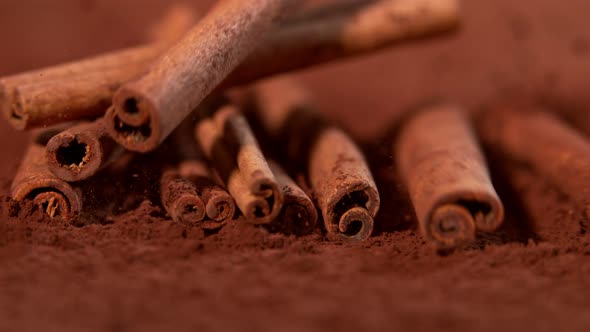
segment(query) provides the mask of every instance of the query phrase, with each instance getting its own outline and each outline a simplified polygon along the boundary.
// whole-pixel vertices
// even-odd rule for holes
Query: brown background
[[[384,181],[379,183],[384,198],[379,221],[385,231],[361,246],[322,243],[317,236],[295,239],[238,226],[208,238],[153,216],[151,209],[131,218],[121,218],[112,225],[96,225],[80,228],[1,219],[0,224],[0,330],[79,330],[83,328],[118,331],[163,329],[252,330],[386,330],[397,329],[484,330],[587,330],[589,326],[590,246],[587,235],[575,229],[572,207],[541,180],[525,172],[518,174],[521,185],[517,191],[526,205],[534,209],[531,233],[509,230],[522,221],[516,208],[510,211],[507,226],[498,236],[481,239],[478,246],[446,257],[437,256],[424,245],[411,226],[396,222],[405,218],[391,192],[397,183]],[[314,91],[321,109],[361,140],[373,144],[409,106],[433,97],[444,97],[471,109],[497,99],[522,93],[559,89],[581,95],[587,94],[584,80],[590,76],[590,2],[583,0],[464,0],[463,31],[455,37],[397,48],[360,59],[308,71],[300,76]],[[139,43],[146,28],[167,8],[167,1],[147,0],[59,0],[0,1],[0,76]],[[0,193],[6,194],[27,140],[0,121]],[[386,162],[371,159],[380,176],[391,170]],[[515,205],[510,196],[502,196],[509,209]],[[196,8],[206,8],[205,2],[194,2]]]

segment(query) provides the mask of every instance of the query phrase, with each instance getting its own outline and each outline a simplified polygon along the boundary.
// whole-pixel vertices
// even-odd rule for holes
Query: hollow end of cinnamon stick
[[[345,183],[336,187],[335,190],[337,194],[331,200],[325,209],[324,223],[326,228],[328,238],[331,240],[354,241],[363,241],[369,238],[372,233],[374,225],[374,218],[378,211],[379,207],[379,194],[375,187],[363,182],[358,182],[354,183]]]
[[[288,196],[285,196],[285,201],[283,210],[279,216],[279,218],[284,225],[284,233],[289,234],[294,234],[298,236],[306,235],[312,233],[317,226],[318,214],[316,209],[313,203],[299,200],[290,200]]]
[[[206,215],[206,208],[204,203],[198,194],[198,192],[193,183],[181,177],[174,170],[166,170],[161,177],[161,198],[162,204],[172,219],[177,222],[189,225],[194,225],[202,222]]]
[[[469,119],[461,109],[453,105],[439,102],[422,107],[404,122],[403,128],[393,148],[397,157],[398,167],[412,201],[420,227],[425,238],[439,249],[450,249],[463,246],[474,239],[476,231],[490,232],[496,230],[504,220],[504,209],[492,183],[484,156]]]
[[[90,130],[77,130],[75,128],[65,131],[57,135],[50,139],[46,147],[46,157],[48,166],[51,172],[61,179],[69,182],[85,180],[95,174],[102,166],[104,159],[104,151],[101,142],[101,138],[97,133]]]
[[[472,215],[464,206],[457,204],[445,204],[434,209],[427,223],[423,229],[424,236],[432,241],[438,249],[444,250],[461,247],[472,242],[475,238],[475,232],[476,228],[474,219]]]
[[[66,221],[73,222],[77,219],[81,211],[82,202],[80,197],[75,190],[64,182],[56,179],[49,179],[37,179],[17,184],[13,190],[12,196],[14,200],[19,201],[26,199],[33,201],[38,206],[51,218],[61,218]]]
[[[152,119],[148,116],[147,120],[136,125],[131,125],[123,121],[120,116],[120,113],[113,107],[106,112],[104,118],[106,129],[110,137],[119,144],[123,146],[128,150],[143,153],[151,151],[159,145],[158,132],[157,133],[159,126],[152,126]]]
[[[59,132],[59,129],[51,129],[35,133],[33,139],[28,148],[25,154],[11,186],[11,195],[14,200],[19,201],[27,199],[32,201],[36,204],[51,218],[60,218],[71,223],[75,222],[81,213],[82,205],[82,197],[80,191],[66,182],[58,178],[50,172],[47,166],[45,158],[45,145],[49,139]]]
[[[226,221],[230,219],[234,216],[235,212],[235,203],[233,199],[229,194],[223,191],[223,192],[213,194],[208,198],[206,206],[207,217],[216,222],[221,222]]]
[[[307,194],[295,182],[277,162],[273,161],[269,161],[269,166],[275,177],[282,191],[283,197],[283,207],[278,217],[273,222],[271,227],[286,234],[293,234],[299,236],[310,234],[314,230],[317,225],[318,217],[318,213],[316,208]]]
[[[208,166],[200,159],[181,162],[178,168],[180,176],[192,182],[194,185],[200,198],[204,202],[206,215],[200,226],[204,229],[214,230],[222,227],[234,218],[236,211],[236,204],[233,198],[220,184],[215,178]]]
[[[198,197],[188,193],[184,193],[186,194],[182,194],[178,197],[169,205],[168,212],[174,221],[187,224],[195,224],[201,222],[205,217],[205,206],[203,202]]]
[[[270,223],[277,217],[281,210],[282,206],[282,195],[275,181],[265,178],[261,178],[252,182],[252,185],[249,192],[251,198],[249,203],[246,204],[246,208],[243,212],[246,218],[258,224]]]

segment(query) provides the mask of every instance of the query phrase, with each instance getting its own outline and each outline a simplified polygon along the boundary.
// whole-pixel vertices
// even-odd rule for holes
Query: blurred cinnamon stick
[[[426,239],[438,249],[450,249],[465,245],[475,239],[475,230],[494,231],[503,221],[503,206],[491,182],[486,163],[468,119],[461,110],[451,105],[439,104],[423,108],[406,122],[393,148],[400,174],[404,180],[415,210],[422,233]]]
[[[19,131],[68,121],[94,118],[102,115],[111,103],[112,96],[121,84],[135,77],[145,70],[152,61],[171,43],[180,37],[196,20],[193,11],[185,5],[176,4],[172,6],[155,26],[151,34],[152,44],[111,52],[90,58],[5,77],[0,79],[0,109],[11,125]]]
[[[228,104],[220,108],[209,118],[202,119],[195,128],[195,135],[203,151],[218,172],[241,211],[248,220],[260,224],[267,224],[273,221],[278,215],[283,205],[283,195],[277,182],[264,157],[247,121],[234,105]]]
[[[350,137],[340,129],[329,123],[313,108],[311,99],[307,91],[288,78],[282,78],[259,83],[254,87],[257,121],[267,136],[268,142],[282,142],[278,153],[292,172],[301,172],[307,176],[313,196],[322,214],[328,237],[333,240],[360,241],[367,239],[373,231],[374,218],[379,208],[379,194],[368,165],[362,153]]]
[[[19,201],[26,199],[30,199],[39,206],[51,218],[62,218],[69,222],[74,222],[79,217],[82,207],[82,196],[81,192],[64,181],[58,178],[50,172],[47,166],[45,156],[45,145],[47,141],[55,132],[50,130],[34,133],[33,137],[25,154],[11,186],[11,195],[14,200]]]
[[[297,15],[285,23],[258,48],[221,84],[226,87],[247,83],[266,77],[295,70],[300,70],[332,61],[344,59],[372,52],[401,43],[405,43],[443,34],[451,31],[459,26],[459,0],[358,0],[350,2],[340,1],[308,10]]]
[[[122,147],[118,146],[108,135],[105,128],[103,119],[99,119],[92,122],[81,123],[65,130],[51,138],[47,144],[46,149],[46,154],[47,164],[50,171],[59,178],[65,181],[71,182],[84,180],[94,175],[101,169],[107,165],[123,152]]]
[[[480,134],[484,143],[493,151],[521,165],[525,165],[544,177],[566,195],[581,208],[584,219],[590,219],[590,141],[588,137],[566,124],[548,111],[529,105],[508,104],[496,106],[481,114],[478,120]]]

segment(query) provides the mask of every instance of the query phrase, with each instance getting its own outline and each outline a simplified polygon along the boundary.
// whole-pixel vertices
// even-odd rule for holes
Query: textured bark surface
[[[122,84],[136,77],[145,71],[149,64],[155,60],[167,46],[175,41],[194,24],[197,16],[189,6],[174,5],[167,9],[166,13],[153,27],[146,45],[115,51],[85,59],[39,69],[0,78],[0,111],[14,128],[21,130],[42,127],[68,121],[97,118],[102,115],[110,105],[113,94]]]
[[[405,122],[397,141],[393,142],[392,151],[397,161],[400,174],[411,198],[423,235],[438,248],[443,249],[453,248],[466,245],[475,240],[475,229],[490,232],[496,230],[502,223],[504,216],[504,208],[492,184],[487,165],[473,127],[464,111],[456,106],[447,104],[435,104],[418,110],[416,114]]]
[[[110,127],[112,137],[129,150],[141,152],[152,151],[223,81],[257,46],[261,45],[264,38],[302,2],[298,0],[225,0],[217,3],[210,12],[159,58],[144,75],[123,85],[112,98],[116,115],[114,123]]]

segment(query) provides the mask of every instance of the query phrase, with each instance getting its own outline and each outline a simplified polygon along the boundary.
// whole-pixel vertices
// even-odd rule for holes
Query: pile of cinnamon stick
[[[84,192],[78,184],[96,175],[114,161],[131,153],[151,153],[155,160],[163,146],[175,155],[161,166],[160,189],[161,204],[174,221],[214,230],[234,220],[265,225],[273,230],[300,235],[313,233],[321,219],[328,239],[359,241],[370,237],[380,202],[379,193],[363,153],[345,131],[330,122],[315,107],[309,92],[288,76],[261,81],[261,79],[375,51],[393,45],[453,31],[459,24],[459,0],[347,0],[308,8],[299,0],[221,0],[199,20],[190,9],[174,5],[156,26],[148,44],[0,79],[0,106],[8,122],[18,130],[33,130],[33,137],[11,188],[15,200],[32,199],[49,217],[75,221],[81,213]],[[391,147],[425,238],[439,248],[455,248],[474,239],[476,230],[493,231],[503,222],[503,208],[491,182],[487,166],[468,118],[454,105],[438,104],[425,107],[409,119]]]

